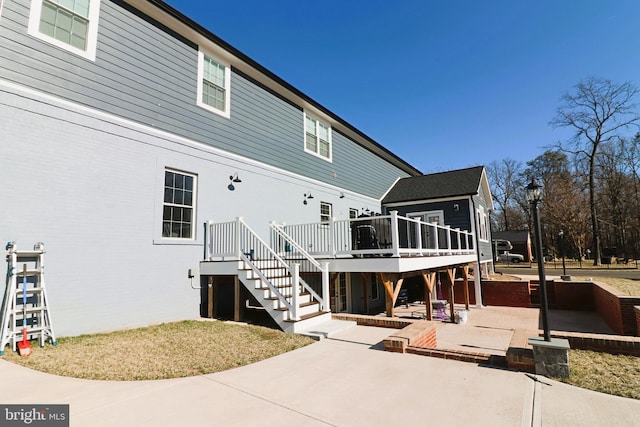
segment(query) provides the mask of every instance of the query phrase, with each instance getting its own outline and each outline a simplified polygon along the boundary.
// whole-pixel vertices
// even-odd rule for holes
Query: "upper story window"
[[[96,55],[97,35],[100,0],[32,0],[28,32],[32,35],[71,52],[91,60],[95,60]]]
[[[332,157],[332,136],[331,127],[312,117],[305,113],[305,151],[309,152],[327,160],[331,161]]]
[[[165,170],[163,214],[162,238],[193,239],[195,235],[195,218],[194,218],[196,194],[196,176],[171,170]]]
[[[198,105],[214,112],[228,118],[230,117],[230,67],[222,62],[200,51],[199,56],[198,81]]]

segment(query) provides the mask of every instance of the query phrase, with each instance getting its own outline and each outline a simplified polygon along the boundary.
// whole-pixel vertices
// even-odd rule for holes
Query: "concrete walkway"
[[[43,374],[0,360],[0,403],[70,404],[71,426],[178,426],[191,425],[214,426],[393,426],[416,425],[458,426],[614,426],[637,426],[640,415],[640,401],[615,397],[577,388],[546,379],[511,371],[482,367],[473,364],[420,356],[380,351],[382,339],[390,334],[390,329],[357,326],[307,347],[251,365],[215,374],[172,380],[129,382],[90,381]]]

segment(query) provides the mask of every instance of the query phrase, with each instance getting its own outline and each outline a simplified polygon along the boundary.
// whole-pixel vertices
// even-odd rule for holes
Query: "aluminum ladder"
[[[0,331],[0,355],[4,354],[5,346],[10,343],[14,352],[17,344],[22,338],[23,320],[26,319],[27,336],[29,340],[38,338],[41,348],[48,339],[53,345],[57,344],[51,321],[50,311],[44,277],[44,243],[37,243],[32,251],[18,251],[15,242],[10,242],[6,244],[7,256],[7,273],[5,294],[2,303]],[[26,287],[26,304],[23,304],[23,290],[25,277],[27,282]]]

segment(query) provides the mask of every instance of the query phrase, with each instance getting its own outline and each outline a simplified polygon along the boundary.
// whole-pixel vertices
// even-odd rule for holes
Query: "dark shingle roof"
[[[434,199],[448,197],[472,195],[478,193],[484,168],[483,165],[469,168],[456,170],[400,179],[383,199],[382,203],[392,203]]]

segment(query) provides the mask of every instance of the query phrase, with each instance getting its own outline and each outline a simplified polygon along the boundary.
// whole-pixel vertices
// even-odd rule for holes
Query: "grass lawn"
[[[640,281],[633,280],[620,278],[613,278],[599,277],[592,280],[603,283],[611,286],[617,289],[625,295],[632,296],[640,296]],[[579,280],[585,278],[577,277],[573,280]]]
[[[640,399],[640,358],[632,356],[617,355],[583,350],[569,350],[570,377],[560,381],[580,387],[604,393],[635,399]]]
[[[56,346],[47,344],[42,348],[32,340],[33,353],[27,357],[21,357],[8,346],[2,359],[37,370],[58,375],[97,380],[153,380],[192,376],[222,371],[249,364],[305,346],[313,342],[310,338],[257,326],[233,324],[217,321],[184,321],[157,325],[145,328],[126,330],[105,334],[87,335],[59,339]]]

